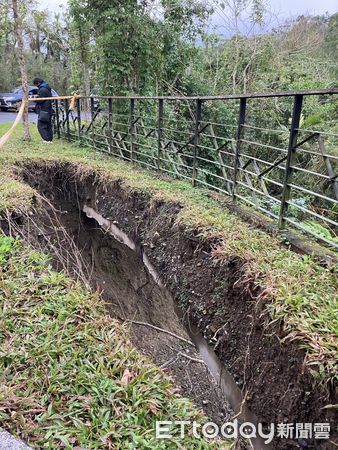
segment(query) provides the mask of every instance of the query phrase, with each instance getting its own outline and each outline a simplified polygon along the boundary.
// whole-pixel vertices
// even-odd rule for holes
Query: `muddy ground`
[[[32,163],[18,169],[18,174],[41,194],[45,196],[58,211],[58,219],[75,241],[80,252],[78,258],[86,269],[82,275],[90,277],[94,287],[103,293],[112,314],[119,317],[144,321],[187,337],[181,324],[175,313],[175,303],[206,338],[242,390],[248,406],[263,423],[333,422],[332,411],[320,409],[328,403],[335,403],[332,390],[315,386],[313,379],[304,367],[304,353],[295,343],[279,344],[283,337],[282,324],[275,323],[267,328],[263,302],[256,303],[260,292],[245,279],[244,262],[236,257],[219,263],[211,255],[218,241],[199,236],[197,230],[188,229],[177,222],[177,216],[181,209],[179,205],[151,199],[148,194],[133,191],[117,181],[103,184],[98,183],[95,174],[78,176],[76,166],[69,163]],[[191,359],[200,359],[195,350],[176,339],[143,326],[131,326],[133,342],[159,364],[172,371],[179,383],[184,394],[189,395],[214,420],[220,423],[231,418],[231,410],[217,386],[211,379],[204,364]],[[135,242],[139,253],[145,252],[156,268],[170,295],[164,296],[133,252],[103,233],[96,223],[81,212],[84,204],[89,206],[114,223]],[[48,217],[55,215],[46,206],[37,210],[31,221],[20,219],[20,229],[30,230],[31,238],[44,244]],[[326,441],[275,439],[273,449],[329,449],[337,447]],[[65,261],[71,271],[74,262]],[[36,230],[36,223],[40,223],[40,232]]]

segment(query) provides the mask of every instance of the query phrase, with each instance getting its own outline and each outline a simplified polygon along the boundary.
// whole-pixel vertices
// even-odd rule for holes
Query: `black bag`
[[[38,120],[42,122],[50,122],[51,118],[51,114],[47,111],[40,110],[38,117]]]

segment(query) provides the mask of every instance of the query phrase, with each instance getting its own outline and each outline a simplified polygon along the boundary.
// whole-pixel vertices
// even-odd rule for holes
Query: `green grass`
[[[2,427],[17,435],[35,448],[72,448],[79,446],[89,449],[174,449],[178,448],[201,449],[222,449],[229,448],[225,442],[215,441],[208,443],[192,436],[176,437],[170,440],[156,440],[155,435],[155,420],[183,420],[205,422],[206,418],[186,399],[179,397],[168,376],[158,369],[132,347],[127,338],[127,330],[114,320],[108,317],[101,301],[88,290],[63,274],[52,271],[46,256],[26,248],[21,241],[0,235],[0,423]]]
[[[131,189],[147,192],[155,198],[177,202],[183,206],[177,220],[189,228],[197,229],[202,237],[217,236],[221,243],[213,254],[221,261],[236,257],[242,258],[244,270],[243,283],[251,282],[262,289],[260,299],[264,300],[270,321],[280,319],[287,334],[287,339],[296,339],[300,346],[306,349],[307,354],[305,362],[316,378],[324,383],[331,379],[337,380],[336,362],[338,358],[337,336],[338,337],[337,267],[326,268],[318,266],[313,258],[296,254],[282,246],[278,237],[271,236],[262,231],[249,226],[238,217],[220,206],[206,195],[204,189],[194,189],[185,182],[165,179],[142,169],[133,168],[130,164],[62,141],[56,142],[51,146],[45,147],[34,133],[31,143],[24,143],[20,140],[19,131],[0,154],[1,169],[8,177],[14,162],[25,159],[38,159],[53,162],[58,160],[75,162],[74,170],[82,174],[96,172],[98,180],[103,182],[119,179]],[[19,183],[13,186],[13,195],[7,192],[5,199],[6,209],[15,209],[23,203],[29,204],[33,193],[27,186],[25,200]]]

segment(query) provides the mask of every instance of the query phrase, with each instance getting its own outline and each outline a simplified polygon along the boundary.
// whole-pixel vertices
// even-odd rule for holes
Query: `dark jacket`
[[[51,116],[52,114],[52,102],[48,100],[44,100],[46,101],[42,101],[36,102],[36,104],[35,111],[38,115],[40,111],[44,111],[49,112]],[[44,82],[42,82],[39,86],[38,93],[38,97],[43,98],[48,97],[52,97],[52,94],[51,89],[48,83]]]

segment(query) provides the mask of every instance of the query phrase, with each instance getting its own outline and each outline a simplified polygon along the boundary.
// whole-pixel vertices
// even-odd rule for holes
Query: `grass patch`
[[[330,380],[338,380],[336,365],[338,354],[337,340],[338,336],[337,267],[326,268],[318,266],[312,257],[298,255],[282,246],[280,240],[250,226],[235,215],[222,208],[206,195],[206,191],[202,189],[194,189],[186,182],[171,180],[154,173],[133,167],[129,163],[61,141],[53,143],[50,147],[44,146],[34,133],[32,142],[23,144],[18,133],[7,145],[0,155],[1,171],[8,174],[16,161],[24,159],[63,160],[75,162],[79,173],[96,173],[99,180],[103,182],[118,179],[132,189],[150,193],[153,197],[180,203],[183,207],[178,219],[185,226],[199,230],[200,234],[206,236],[217,235],[222,242],[216,252],[220,260],[235,256],[243,259],[245,270],[244,279],[261,288],[261,298],[267,300],[266,307],[272,320],[281,319],[289,338],[298,340],[301,347],[305,348],[307,352],[306,363],[317,379],[324,383]],[[9,196],[12,208],[16,207],[16,200],[20,205],[20,198],[14,189],[13,198]],[[33,193],[26,186],[26,200],[28,203]]]
[[[0,422],[2,427],[17,435],[35,448],[72,448],[79,446],[91,449],[165,449],[178,448],[213,449],[230,448],[222,441],[207,442],[192,436],[176,437],[170,440],[156,440],[155,435],[155,420],[195,420],[203,424],[206,420],[189,401],[178,396],[169,378],[132,347],[127,338],[127,331],[116,321],[109,318],[99,298],[67,276],[52,270],[46,256],[31,250],[23,245],[21,241],[0,235],[0,371],[1,375],[0,394]]]
[[[0,169],[1,180],[0,178],[0,211],[9,211],[13,209],[17,210],[23,210],[30,207],[30,201],[34,195],[34,191],[20,182],[16,180],[5,171]]]

